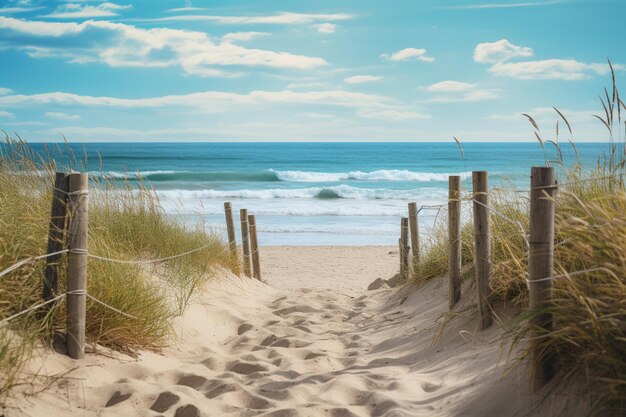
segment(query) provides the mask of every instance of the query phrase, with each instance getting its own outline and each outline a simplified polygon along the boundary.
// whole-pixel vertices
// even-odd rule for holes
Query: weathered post
[[[401,250],[401,264],[400,269],[401,279],[404,280],[408,279],[409,268],[408,253],[409,249],[408,240],[408,232],[409,234],[408,226],[408,218],[402,216],[401,221],[401,240],[400,244]]]
[[[51,212],[47,248],[47,254],[55,253],[61,251],[64,245],[64,236],[66,220],[67,194],[68,185],[67,174],[62,172],[57,172],[55,176],[54,188],[52,194]],[[58,264],[62,254],[58,254],[47,257],[44,275],[43,290],[43,299],[46,301],[50,300],[57,295],[58,277]]]
[[[70,173],[68,177],[68,202],[69,216],[68,239],[67,291],[67,305],[66,342],[68,354],[72,359],[80,359],[84,357],[85,344],[87,271],[88,227],[88,174]]]
[[[461,183],[461,176],[449,176],[448,224],[449,250],[449,306],[451,310],[458,301],[461,296],[461,291],[460,287],[461,279],[461,264],[462,260],[461,251],[462,244],[461,237],[461,203],[460,199]]]
[[[557,190],[554,171],[554,167],[531,167],[530,215],[529,281],[530,293],[530,309],[540,309],[547,306],[551,302],[553,282],[550,278],[553,274],[554,264],[554,229],[555,207],[554,196]],[[550,331],[552,327],[552,314],[545,310],[540,313],[534,315],[531,321],[533,328],[533,334],[531,338],[531,358],[533,362],[533,387],[536,391],[554,375],[554,364],[552,356],[542,345],[541,338],[546,331]]]
[[[252,255],[253,277],[259,280],[262,279],[260,263],[259,250],[257,235],[256,222],[255,215],[249,215],[248,218],[249,230],[251,247]]]
[[[243,264],[243,271],[246,276],[251,277],[251,264],[250,266],[251,258],[250,251],[249,230],[247,209],[243,208],[240,211],[240,219],[242,240]]]
[[[224,205],[225,215],[227,230],[228,240],[230,251],[233,268],[234,272],[238,275],[239,270],[235,232],[232,210],[231,202],[225,202]]]
[[[418,268],[419,264],[419,231],[418,214],[417,203],[413,202],[408,204],[409,217],[409,221],[411,241],[411,248],[413,257],[412,262],[414,274],[417,273]]]
[[[478,297],[478,306],[481,323],[481,329],[485,329],[492,324],[492,317],[488,299],[490,290],[489,283],[491,268],[490,264],[491,260],[490,239],[490,217],[488,201],[488,173],[485,171],[474,171],[472,176],[473,182],[473,189],[474,231],[475,257],[476,278]]]

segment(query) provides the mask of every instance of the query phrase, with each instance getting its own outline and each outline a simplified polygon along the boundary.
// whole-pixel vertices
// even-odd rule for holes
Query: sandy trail
[[[523,416],[535,400],[527,391],[527,370],[514,367],[505,372],[499,329],[495,326],[485,331],[477,332],[474,308],[460,306],[461,313],[441,331],[441,320],[448,312],[445,280],[434,280],[419,289],[409,287],[398,290],[365,291],[361,289],[277,288],[256,281],[231,277],[211,283],[208,289],[175,325],[179,341],[159,354],[144,351],[137,359],[89,355],[68,377],[60,379],[38,396],[21,400],[19,415],[40,416],[157,416],[192,417],[197,416],[338,417],[451,416]],[[78,364],[62,355],[50,354],[43,369],[50,374],[65,372]],[[553,415],[554,405],[533,411],[532,415]]]

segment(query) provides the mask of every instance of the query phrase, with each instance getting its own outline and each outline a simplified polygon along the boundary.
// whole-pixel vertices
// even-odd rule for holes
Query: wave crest
[[[352,187],[348,185],[340,185],[331,187],[315,187],[291,189],[276,188],[272,189],[215,190],[157,190],[158,195],[165,199],[177,199],[181,200],[190,199],[300,199],[321,199],[326,200],[339,199],[374,200],[383,199],[398,199],[403,200],[412,199],[428,190],[422,189],[395,190],[389,189],[373,189]],[[438,188],[432,193],[442,192]]]
[[[373,182],[384,181],[407,181],[422,182],[447,181],[450,175],[460,175],[462,179],[469,178],[471,172],[452,173],[416,172],[405,170],[378,170],[369,172],[355,171],[335,173],[302,171],[286,171],[270,169],[266,171],[254,172],[202,172],[162,170],[130,172],[128,173],[113,171],[101,173],[96,171],[89,174],[115,179],[128,180],[142,179],[153,182],[180,181],[197,182],[275,182],[279,181],[292,182],[328,182],[351,181],[369,181]]]

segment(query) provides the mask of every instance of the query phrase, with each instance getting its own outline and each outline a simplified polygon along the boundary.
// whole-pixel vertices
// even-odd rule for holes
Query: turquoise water
[[[260,242],[264,245],[351,245],[396,244],[399,233],[399,217],[405,214],[408,201],[415,201],[420,205],[434,205],[446,202],[448,174],[462,175],[464,190],[471,189],[471,170],[489,170],[491,186],[512,186],[522,189],[528,187],[530,167],[556,158],[555,148],[547,146],[545,151],[536,143],[464,143],[464,159],[455,143],[88,143],[71,145],[77,155],[85,154],[88,161],[86,169],[95,175],[101,171],[110,178],[129,179],[135,184],[138,175],[157,191],[168,214],[189,223],[205,220],[209,227],[223,230],[223,201],[231,201],[237,215],[239,208],[246,208],[257,215]],[[608,144],[578,144],[578,151],[583,159],[593,164],[601,153],[608,150]],[[421,233],[426,233],[438,214],[433,209],[420,212]],[[562,150],[565,160],[571,162],[576,160],[571,145],[565,144]],[[43,145],[34,144],[36,150]]]

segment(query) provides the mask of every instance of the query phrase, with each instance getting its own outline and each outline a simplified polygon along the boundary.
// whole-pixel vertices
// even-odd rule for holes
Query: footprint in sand
[[[325,355],[320,353],[310,353],[306,355],[304,359],[307,360],[314,359],[318,357],[322,357],[327,355]]]
[[[110,407],[122,402],[125,401],[131,397],[132,393],[123,394],[119,391],[115,391],[106,404],[105,407]]]
[[[261,342],[260,346],[268,346],[274,343],[280,339],[276,336],[277,335],[272,334],[268,336]]]
[[[230,368],[229,370],[235,373],[245,375],[249,375],[253,373],[260,372],[264,372],[269,369],[263,365],[259,364],[250,363],[242,362],[235,362]]]
[[[174,417],[199,417],[200,415],[198,408],[190,404],[182,407],[179,407],[176,411],[174,415]]]
[[[164,392],[160,394],[156,400],[150,408],[152,410],[158,412],[164,412],[180,400],[179,396],[170,392]]]
[[[248,331],[252,329],[253,327],[251,324],[247,323],[242,323],[238,328],[237,334],[240,335],[241,335]]]
[[[190,387],[197,390],[200,387],[205,383],[207,382],[207,378],[201,376],[195,375],[191,374],[193,375],[187,375],[181,378],[177,384],[177,385],[181,385]]]
[[[421,387],[423,391],[428,392],[428,393],[436,391],[442,387],[442,385],[437,385],[426,381],[421,383]]]
[[[237,391],[237,387],[234,384],[221,382],[218,380],[214,380],[216,381],[212,381],[210,389],[205,393],[205,398],[212,399],[229,392]]]

